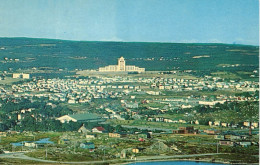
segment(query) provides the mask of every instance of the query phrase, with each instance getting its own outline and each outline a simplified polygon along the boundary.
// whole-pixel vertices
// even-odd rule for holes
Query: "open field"
[[[120,76],[125,77],[125,76],[129,77],[144,78],[158,77],[163,78],[168,78],[185,79],[196,79],[198,78],[190,74],[185,73],[167,74],[162,74],[160,73],[164,71],[147,71],[143,73],[135,74],[127,74],[127,72],[102,72],[94,71],[82,70],[84,71],[80,71],[76,72],[77,75],[82,76],[104,76],[109,77]]]
[[[0,84],[6,85],[10,85],[16,82],[24,81],[20,79],[15,79],[10,77],[6,77],[5,80],[0,80]]]
[[[112,120],[114,119],[106,121],[113,125],[126,125],[140,127],[149,128],[168,129],[173,129],[171,130],[178,129],[179,127],[186,126],[193,126],[198,129],[208,129],[211,127],[204,125],[196,125],[190,124],[172,123],[154,122],[150,122],[143,120]],[[226,128],[222,129],[225,130],[225,129]]]

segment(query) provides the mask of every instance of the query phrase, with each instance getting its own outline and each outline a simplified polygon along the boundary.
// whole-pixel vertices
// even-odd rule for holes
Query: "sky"
[[[44,38],[87,41],[113,41],[136,42],[161,42],[184,43],[231,43],[253,45],[259,45],[259,0],[0,0],[0,37],[21,37]]]

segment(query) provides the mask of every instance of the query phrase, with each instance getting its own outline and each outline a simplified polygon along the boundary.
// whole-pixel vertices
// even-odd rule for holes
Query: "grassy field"
[[[199,129],[209,129],[210,127],[211,126],[201,125],[187,124],[177,123],[173,123],[155,122],[150,122],[143,120],[119,120],[111,119],[106,122],[110,123],[112,125],[124,125],[140,127],[140,126],[149,128],[168,129],[173,129],[171,130],[178,129],[179,127],[186,126],[194,126],[194,128]],[[223,128],[223,130],[226,130],[228,128]]]
[[[177,98],[181,98],[191,96],[213,96],[222,95],[231,96],[236,94],[237,93],[242,93],[241,91],[225,90],[219,90],[215,91],[161,91],[162,94],[158,95],[154,95],[144,94],[136,95],[136,99],[154,99]],[[153,89],[147,89],[147,91],[151,91]]]
[[[74,111],[75,112],[79,112],[88,111],[89,104],[86,103],[82,104],[72,104],[66,103],[62,103],[58,105],[61,105],[59,106],[67,107]]]
[[[2,158],[0,158],[0,164],[46,164],[46,162],[42,162],[29,160],[17,159]]]
[[[16,82],[25,81],[22,79],[15,79],[10,77],[6,77],[5,80],[0,80],[0,84],[6,85],[10,85]]]
[[[211,74],[216,77],[220,77],[224,79],[232,79],[230,80],[240,79],[244,80],[257,81],[257,82],[259,81],[258,78],[258,73],[256,73],[245,71],[230,72],[224,71],[219,72],[221,71],[217,72],[212,72]],[[251,75],[255,75],[255,77],[251,77]]]
[[[7,137],[1,137],[1,140],[0,145],[6,145],[12,143],[26,141],[31,141],[38,140],[44,138],[50,138],[51,141],[56,142],[58,141],[58,137],[62,134],[61,133],[55,132],[37,133],[35,132],[27,132],[29,133],[25,133],[10,135],[5,136]]]
[[[154,77],[167,78],[186,79],[198,79],[198,78],[190,74],[186,73],[167,74],[161,74],[159,73],[163,71],[147,71],[143,73],[137,74],[128,74],[125,72],[100,72],[94,71],[82,70],[84,71],[80,71],[76,72],[76,75],[85,76],[98,76],[111,77],[118,76],[125,77],[140,78],[150,78]]]
[[[215,72],[211,73],[213,76],[218,77],[225,79],[233,79],[231,80],[237,79],[241,79],[241,77],[237,74],[229,72]]]

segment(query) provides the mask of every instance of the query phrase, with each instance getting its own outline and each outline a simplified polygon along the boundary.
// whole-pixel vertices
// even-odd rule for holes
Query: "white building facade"
[[[99,70],[99,72],[145,72],[145,68],[140,68],[136,66],[132,65],[126,65],[125,59],[122,57],[121,56],[118,60],[118,65],[109,65],[104,67],[100,67]]]

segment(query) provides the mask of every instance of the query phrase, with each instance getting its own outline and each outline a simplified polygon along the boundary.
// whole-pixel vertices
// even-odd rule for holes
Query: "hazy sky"
[[[51,38],[73,40],[100,41],[133,41],[156,42],[194,42],[205,43],[209,42],[224,43],[237,43],[255,45],[259,45],[259,4],[258,0],[0,0],[0,37],[20,37]]]

